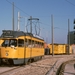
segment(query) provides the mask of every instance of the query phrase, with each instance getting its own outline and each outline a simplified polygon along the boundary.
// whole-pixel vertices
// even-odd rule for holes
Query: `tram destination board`
[[[3,32],[1,36],[1,37],[6,38],[13,38],[14,36],[12,31],[8,30],[3,30]]]

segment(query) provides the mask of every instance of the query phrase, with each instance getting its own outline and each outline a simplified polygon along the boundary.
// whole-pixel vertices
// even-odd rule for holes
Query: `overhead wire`
[[[24,11],[18,7],[14,4],[15,7],[20,10],[27,15],[30,16],[29,14],[28,14]],[[6,0],[6,1],[12,5],[12,3],[10,1]]]
[[[18,7],[14,4],[15,7],[24,13],[28,16],[30,16],[30,15]],[[12,5],[12,3],[8,0],[6,0],[6,1]],[[38,23],[43,24],[45,24],[47,26],[49,25],[41,22]]]
[[[75,4],[74,4],[71,2],[67,0],[64,0],[67,2],[74,6],[75,6]]]
[[[18,7],[14,4],[15,7],[24,13],[28,16],[30,16],[30,15]],[[42,22],[38,22],[41,24],[48,26],[51,26]],[[66,1],[75,6],[74,4],[67,0],[64,1]],[[36,25],[37,28],[41,30],[42,29],[46,29],[44,28],[40,28],[37,26]],[[6,1],[12,5],[12,3],[8,0],[6,0]],[[26,27],[28,26],[30,25],[26,25]],[[60,27],[59,29],[61,29]]]

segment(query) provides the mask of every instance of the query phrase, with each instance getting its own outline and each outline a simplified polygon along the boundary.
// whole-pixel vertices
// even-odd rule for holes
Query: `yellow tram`
[[[2,42],[0,49],[1,54],[0,59],[1,57],[1,63],[13,64],[17,65],[15,64],[28,64],[26,63],[36,61],[42,58],[43,55],[44,57],[44,40],[42,38],[34,36],[34,35],[30,33],[26,33],[22,31],[17,31],[7,30],[3,30],[3,32],[1,36],[1,40],[3,40],[3,44]]]
[[[3,42],[4,41],[0,39],[0,47],[1,45]]]

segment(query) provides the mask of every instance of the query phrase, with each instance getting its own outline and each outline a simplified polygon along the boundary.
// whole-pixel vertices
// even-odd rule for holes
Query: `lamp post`
[[[12,16],[13,14],[12,18],[12,22],[13,32],[14,30],[14,1],[13,3],[13,7]]]
[[[54,39],[53,32],[53,15],[51,15],[51,27],[52,31],[51,29],[52,32],[52,56],[54,56],[54,45],[53,44],[54,40],[53,39]]]

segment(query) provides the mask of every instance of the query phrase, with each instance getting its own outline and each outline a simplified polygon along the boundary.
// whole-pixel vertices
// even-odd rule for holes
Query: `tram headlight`
[[[6,53],[6,56],[8,56],[8,53]]]

